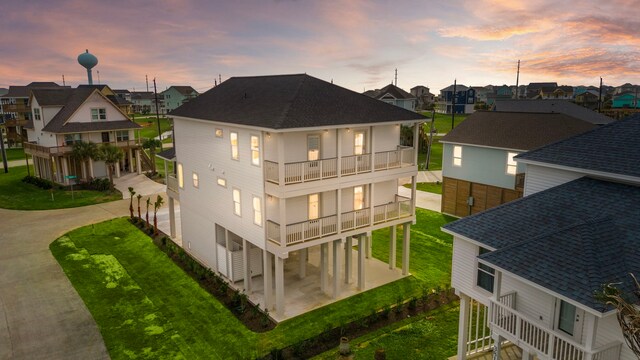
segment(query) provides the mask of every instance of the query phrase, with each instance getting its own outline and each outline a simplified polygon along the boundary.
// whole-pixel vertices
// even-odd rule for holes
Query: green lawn
[[[457,343],[457,335],[459,307],[457,302],[442,307],[425,314],[404,320],[356,339],[349,341],[355,359],[373,359],[376,349],[384,349],[387,359],[418,359],[441,360],[455,355]],[[326,352],[313,359],[319,360],[332,360],[338,358],[338,352],[337,348]]]
[[[140,116],[136,115],[134,121],[143,127],[139,132],[139,136],[144,139],[149,138],[153,138],[158,136],[157,120],[155,116]],[[171,131],[171,122],[166,118],[160,116],[160,124],[161,132]]]
[[[439,141],[441,137],[434,137],[433,140],[429,164],[429,170],[442,170],[442,160],[443,144]],[[418,167],[421,171],[426,169],[425,165],[427,154],[426,152],[419,152],[418,157]]]
[[[323,331],[366,316],[388,304],[394,304],[399,296],[406,298],[421,295],[424,288],[429,289],[449,284],[452,247],[452,237],[441,232],[439,227],[454,219],[435,212],[417,209],[418,224],[412,227],[412,253],[410,271],[413,276],[379,287],[280,323],[274,330],[261,334],[251,333],[214,298],[202,290],[197,283],[176,266],[143,234],[122,218],[74,230],[51,245],[51,250],[98,323],[112,359],[142,356],[157,358],[250,358],[265,354],[275,347],[282,348],[318,334]],[[373,255],[383,260],[388,259],[389,230],[374,231]],[[399,240],[397,262],[401,261],[402,246]],[[402,237],[402,229],[398,229],[398,239]]]
[[[7,161],[18,160],[25,160],[25,156],[24,151],[22,148],[5,148],[7,159]],[[2,154],[0,151],[0,159],[2,159]]]
[[[442,183],[417,183],[416,186],[417,190],[422,191],[438,194],[442,194]],[[411,188],[411,184],[405,184],[404,187],[409,188]]]
[[[435,113],[435,118],[434,129],[437,130],[437,133],[448,133],[451,129],[451,114],[447,114]],[[465,120],[468,115],[466,114],[455,114],[454,128],[460,123]],[[426,123],[424,126],[427,134],[429,133],[430,127],[430,123]],[[431,119],[431,112],[429,111],[427,112],[422,112],[420,113]]]
[[[21,181],[27,174],[27,170],[26,166],[10,167],[8,173],[0,172],[0,208],[22,210],[41,210],[67,208],[76,207],[118,200],[122,199],[122,195],[117,191],[110,194],[96,191],[84,190],[74,190],[73,195],[71,191],[60,190],[56,189],[52,191],[48,190],[44,190],[33,185],[25,183]],[[34,174],[33,167],[30,165],[30,174]]]

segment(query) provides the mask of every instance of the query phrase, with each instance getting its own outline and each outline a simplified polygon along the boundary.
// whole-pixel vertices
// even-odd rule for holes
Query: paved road
[[[0,359],[109,359],[108,354],[97,326],[91,315],[49,250],[49,244],[63,234],[74,228],[128,214],[128,200],[71,209],[41,211],[20,211],[0,209],[0,277]]]

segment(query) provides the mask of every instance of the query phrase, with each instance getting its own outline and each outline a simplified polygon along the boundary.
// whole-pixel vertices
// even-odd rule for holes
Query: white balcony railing
[[[178,179],[175,177],[171,175],[167,176],[167,189],[172,191],[176,193],[179,193],[179,186]]]
[[[405,166],[413,165],[414,161],[414,148],[404,148],[402,149],[375,153],[374,162],[374,168],[376,171],[383,170],[398,168]]]
[[[61,155],[72,152],[73,148],[73,144],[57,146],[49,147],[36,144],[32,143],[24,143],[24,149],[27,154],[46,155]],[[107,142],[113,146],[122,147],[135,147],[140,145],[140,139],[133,139],[131,140],[126,140],[111,142]],[[108,144],[105,142],[101,143],[95,143],[99,146],[103,144]]]
[[[267,238],[272,241],[282,246],[286,246],[327,236],[337,234],[338,232],[338,215],[332,215],[322,218],[294,223],[286,226],[285,239],[282,243],[280,224],[269,220],[267,222]],[[377,220],[376,224],[411,216],[411,208],[410,199],[374,207],[376,212]],[[344,232],[366,227],[371,226],[371,217],[370,208],[361,209],[342,213],[340,217],[341,225],[341,231]]]
[[[345,176],[348,175],[354,175],[362,173],[366,173],[371,171],[371,154],[364,154],[360,155],[356,155],[344,157],[341,158],[341,175]]]
[[[588,349],[583,345],[558,333],[537,321],[533,320],[504,304],[491,300],[490,322],[493,327],[493,331],[498,331],[508,339],[518,345],[523,344],[531,348],[553,360],[571,359],[578,360],[586,360],[589,354],[592,359],[603,360],[618,360],[621,347],[621,343],[617,342],[611,343],[596,349]]]

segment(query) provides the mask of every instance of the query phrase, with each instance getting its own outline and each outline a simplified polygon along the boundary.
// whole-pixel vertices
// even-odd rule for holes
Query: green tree
[[[134,216],[133,199],[136,192],[135,192],[133,187],[128,187],[128,189],[130,196],[130,204],[129,208],[130,212],[130,217],[133,221]]]
[[[159,195],[158,194],[156,200],[154,203],[154,235],[158,235],[157,218],[157,212],[164,202],[163,198]]]
[[[99,149],[98,155],[97,159],[104,161],[107,166],[110,183],[111,189],[112,191],[114,186],[113,179],[113,173],[115,169],[115,164],[123,159],[124,155],[123,151],[119,148],[115,146],[108,143],[104,143]]]
[[[149,196],[146,201],[146,218],[147,228],[150,228],[151,226],[149,220],[149,208],[151,204],[151,200]]]
[[[154,138],[149,138],[144,141],[142,145],[144,149],[148,149],[150,153],[150,155],[152,166],[152,174],[156,175],[156,165],[155,158],[156,150],[162,146],[162,145],[161,141]]]
[[[632,291],[633,295],[625,294],[614,284],[604,284],[602,290],[596,293],[596,298],[602,302],[615,308],[617,312],[617,318],[627,345],[632,350],[634,354],[640,358],[640,311],[637,306],[640,301],[640,284],[633,274],[629,274],[633,281],[634,290]]]
[[[98,148],[96,144],[91,142],[78,141],[73,144],[71,157],[81,163],[81,178],[85,180],[89,180],[89,176],[86,164],[89,159],[96,159],[98,156]]]

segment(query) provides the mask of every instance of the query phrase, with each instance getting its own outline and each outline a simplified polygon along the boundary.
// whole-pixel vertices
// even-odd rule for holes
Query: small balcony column
[[[169,183],[168,182],[168,175],[169,177],[168,168],[168,162],[165,158],[163,161],[164,166],[165,180],[165,184]]]
[[[337,227],[337,233],[341,233],[342,231],[342,220],[341,216],[342,212],[342,189],[339,187],[336,191],[336,201]],[[341,161],[336,162],[339,164],[340,162]]]
[[[352,240],[353,238],[354,237],[350,236],[345,239],[345,264],[344,283],[348,285],[351,281],[352,265]]]
[[[170,234],[170,235],[174,240],[176,237],[176,233],[175,212],[175,200],[171,197],[167,197],[169,198],[168,202],[169,212]],[[217,249],[217,245],[213,247]]]
[[[342,244],[342,239],[338,239],[333,242],[333,299],[337,299],[340,293],[340,273],[341,257],[341,253],[340,249]]]
[[[370,215],[369,224],[374,224],[375,209],[374,202],[374,190],[375,184],[371,183],[369,187],[369,201]],[[371,258],[372,256],[372,241],[368,241],[367,246],[366,258]]]
[[[248,295],[252,293],[252,288],[251,265],[251,243],[244,239],[243,240],[243,254],[244,272],[243,276],[244,278],[243,284],[245,293]]]
[[[89,177],[90,179],[94,178],[94,163],[92,158],[89,158],[88,161],[88,165]]]
[[[140,149],[136,149],[136,156],[135,154],[136,160],[136,170],[138,175],[140,175],[142,172],[141,160]]]
[[[277,135],[277,146],[278,152],[277,156],[278,160],[278,185],[285,185],[285,152],[284,135],[281,133]],[[280,224],[285,224],[287,223],[281,220]]]
[[[341,178],[342,168],[341,170],[342,158],[342,136],[343,130],[341,129],[336,129],[336,152],[337,162],[336,160],[337,176]]]
[[[321,292],[327,292],[328,288],[328,243],[324,243],[320,245],[320,274]]]
[[[357,287],[359,291],[365,290],[365,250],[367,246],[367,238],[366,234],[360,234],[358,240],[358,280]]]
[[[307,261],[308,251],[307,247],[299,250],[299,278],[303,280],[306,276],[306,267]]]
[[[468,334],[470,307],[470,297],[464,293],[460,293],[460,305],[459,324],[458,333],[457,356],[457,360],[466,360],[466,355],[468,339]]]
[[[129,173],[133,173],[134,172],[133,161],[133,149],[129,148],[127,151],[128,157],[129,169]],[[165,163],[165,174],[167,174],[166,167],[166,160]]]
[[[389,257],[389,269],[393,270],[396,266],[396,252],[397,232],[397,228],[395,225],[390,227],[390,236]]]
[[[585,340],[585,346],[587,350],[593,350],[596,346],[596,342],[598,323],[598,318],[594,315],[588,312],[585,312],[584,317],[584,331],[583,336]],[[590,353],[587,353],[585,359],[586,360],[592,360],[594,356]]]
[[[63,182],[66,186],[67,185],[69,184],[69,180],[67,177],[69,173],[68,171],[68,167],[67,158],[65,157],[61,157],[62,168]]]
[[[374,126],[370,126],[369,129],[369,151],[367,151],[371,154],[370,159],[370,168],[372,172],[375,170],[375,151],[374,153],[375,145],[373,127]]]
[[[280,198],[278,202],[279,210],[280,224],[281,224],[279,229],[280,231],[280,238],[281,246],[286,246],[287,238],[287,228],[286,223],[287,225],[286,208],[286,198]]]
[[[411,223],[403,223],[403,238],[402,261],[402,274],[406,276],[409,274],[410,250],[410,235]]]
[[[273,307],[272,297],[273,293],[273,255],[265,249],[263,251],[263,270],[264,292],[264,303],[266,309],[272,309]]]
[[[120,170],[121,162],[120,160],[118,161],[114,164],[116,171],[116,175],[115,173],[116,178],[119,178],[120,176]]]
[[[276,296],[276,312],[279,316],[284,317],[285,308],[284,303],[285,299],[284,284],[284,259],[278,256],[275,256],[275,274]]]

